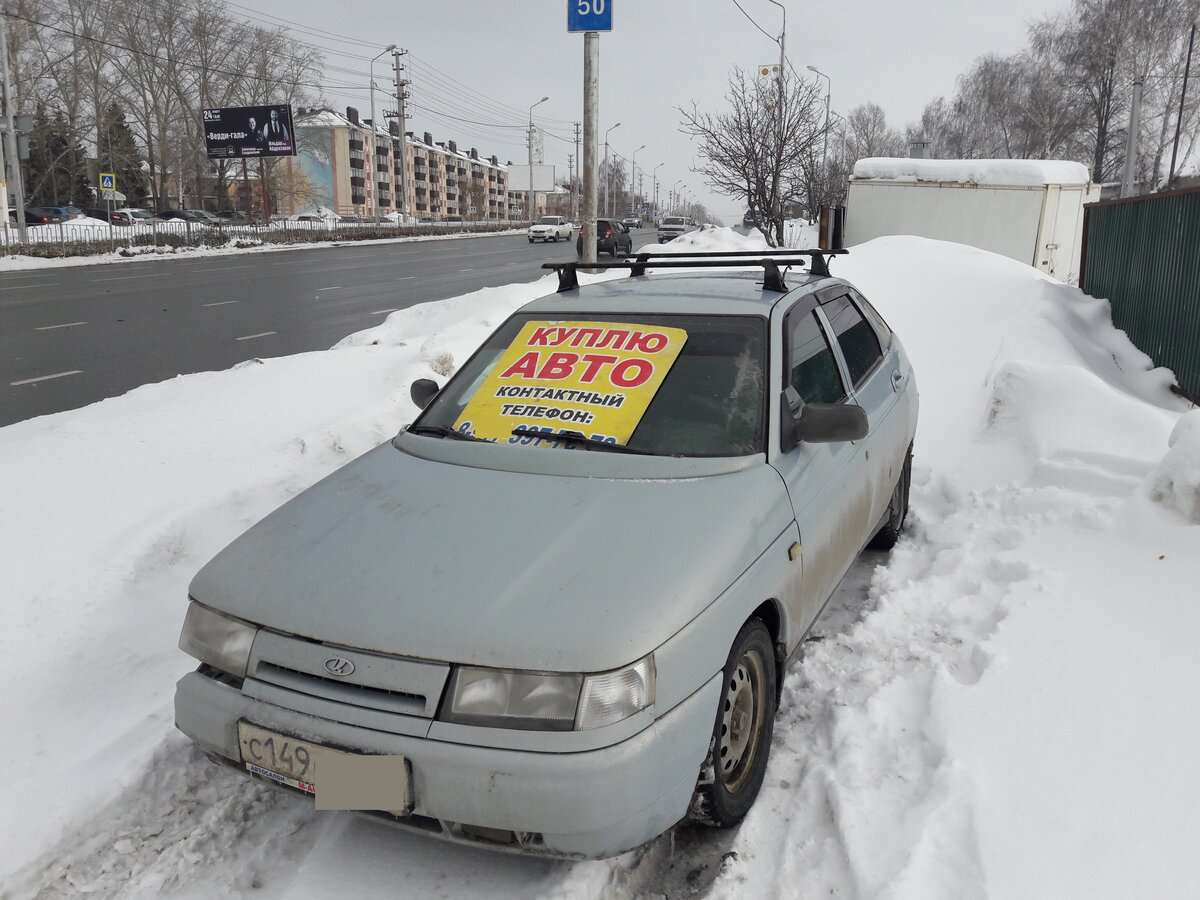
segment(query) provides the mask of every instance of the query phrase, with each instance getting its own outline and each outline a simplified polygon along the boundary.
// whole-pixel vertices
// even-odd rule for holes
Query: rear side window
[[[874,308],[860,293],[854,292],[852,296],[855,303],[863,315],[876,331],[881,347],[886,351],[891,345],[893,333],[883,318]]]
[[[878,362],[882,356],[879,340],[874,329],[863,317],[847,296],[841,296],[822,306],[842,350],[853,386],[859,386],[867,374]]]
[[[846,396],[835,358],[814,312],[789,323],[793,328],[790,338],[790,371],[789,382],[805,403],[838,403]]]

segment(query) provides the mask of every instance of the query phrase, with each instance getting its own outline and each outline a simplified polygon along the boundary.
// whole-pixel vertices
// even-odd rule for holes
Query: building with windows
[[[294,120],[298,155],[288,160],[287,187],[281,211],[287,213],[327,212],[340,216],[371,218],[399,211],[402,191],[407,193],[407,212],[416,218],[429,217],[437,221],[505,221],[511,217],[506,168],[494,157],[482,158],[476,148],[460,150],[455,141],[436,142],[428,131],[418,139],[410,132],[402,142],[394,121],[390,128],[374,127],[351,107],[343,114],[328,110],[299,110]],[[406,153],[406,185],[401,185],[400,152]]]

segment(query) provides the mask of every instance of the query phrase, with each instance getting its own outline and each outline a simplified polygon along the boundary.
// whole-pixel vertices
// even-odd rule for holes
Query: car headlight
[[[654,665],[652,656],[619,670],[592,675],[526,672],[459,666],[454,668],[442,717],[446,721],[463,724],[526,730],[584,730],[618,722],[654,703]]]
[[[257,631],[255,626],[219,613],[192,600],[189,605],[179,641],[179,648],[199,660],[236,677],[245,677],[252,644]]]

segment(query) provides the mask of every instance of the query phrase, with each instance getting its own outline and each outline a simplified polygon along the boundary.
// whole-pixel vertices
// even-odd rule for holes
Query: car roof
[[[762,268],[748,270],[711,272],[701,274],[664,274],[619,278],[549,295],[533,301],[522,308],[522,312],[543,313],[560,317],[587,312],[597,313],[684,314],[726,315],[734,314],[766,316],[783,295],[775,291],[763,289]],[[828,278],[792,271],[788,292],[825,282]]]

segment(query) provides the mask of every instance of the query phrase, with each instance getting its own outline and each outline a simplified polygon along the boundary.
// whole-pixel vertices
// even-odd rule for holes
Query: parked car
[[[435,224],[433,218],[428,216],[424,216],[417,219],[417,225],[431,225]]]
[[[150,210],[139,208],[123,208],[114,211],[114,224],[123,225],[151,225],[163,221]]]
[[[743,217],[743,226],[749,228],[755,226],[755,218],[753,210],[747,210]]]
[[[577,285],[575,262],[561,267],[559,293],[530,302],[507,319],[442,387],[424,378],[411,384],[418,417],[398,434],[290,500],[220,552],[192,580],[179,647],[200,661],[176,686],[174,722],[208,754],[269,783],[314,797],[320,807],[374,810],[394,823],[446,839],[571,858],[615,855],[644,843],[686,816],[725,828],[743,819],[763,783],[784,667],[864,545],[893,545],[905,523],[918,401],[914,376],[900,341],[857,289],[829,273],[817,252],[775,251],[779,264],[738,272],[705,273],[731,262],[670,254],[701,269]]]
[[[543,216],[528,228],[527,235],[530,243],[540,240],[544,242],[549,241],[569,240],[575,226],[562,216]]]
[[[643,227],[643,220],[639,215],[632,213],[625,216],[622,222],[627,228],[639,228]]]
[[[664,243],[696,229],[696,224],[691,218],[678,216],[665,216],[657,229],[658,243]]]
[[[632,237],[626,227],[619,220],[602,218],[597,220],[597,254],[606,252],[615,258],[620,253],[632,253]],[[583,257],[583,228],[580,227],[577,239],[577,255]]]
[[[158,217],[163,220],[170,221],[174,220],[208,226],[220,226],[225,224],[223,220],[205,210],[185,209],[159,211]]]
[[[84,211],[86,217],[99,220],[111,224],[125,224],[117,221],[119,217],[114,209],[111,211],[106,208],[87,208]]]
[[[85,217],[84,211],[79,207],[68,205],[63,206],[54,206],[42,207],[42,209],[51,210],[57,212],[61,217],[62,221],[75,218],[81,218]]]

